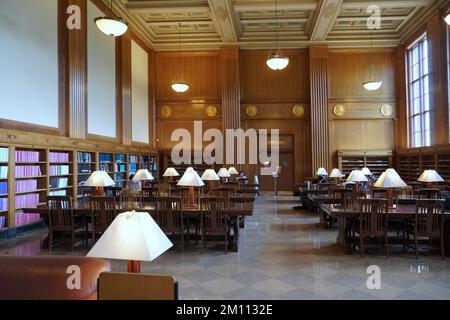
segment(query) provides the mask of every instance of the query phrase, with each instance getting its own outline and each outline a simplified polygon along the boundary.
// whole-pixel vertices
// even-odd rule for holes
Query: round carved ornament
[[[172,114],[172,112],[173,112],[171,107],[169,106],[163,106],[161,110],[161,115],[165,118],[170,118]]]
[[[217,107],[213,105],[211,105],[207,107],[205,111],[206,111],[207,116],[211,118],[215,117],[218,113]]]
[[[345,107],[342,105],[339,104],[334,107],[333,111],[335,115],[335,116],[340,117],[344,116],[346,111]]]
[[[294,105],[293,109],[292,110],[293,115],[296,117],[302,117],[304,115],[305,111],[304,107],[303,106],[298,104],[299,105]]]
[[[381,113],[384,117],[388,117],[392,115],[394,110],[393,109],[392,105],[388,104],[383,104],[381,107],[380,111]]]
[[[247,105],[246,112],[247,116],[252,117],[256,116],[258,113],[258,109],[257,107],[253,105],[249,105],[248,107]]]

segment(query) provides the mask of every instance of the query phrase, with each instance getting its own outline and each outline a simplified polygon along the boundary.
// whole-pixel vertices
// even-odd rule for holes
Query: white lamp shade
[[[222,178],[229,178],[231,176],[227,169],[225,168],[221,168],[218,173],[218,176]]]
[[[91,257],[121,260],[144,261],[153,261],[174,245],[171,242],[148,213],[138,212],[126,212],[117,216],[116,218],[86,256]]]
[[[178,177],[179,175],[179,174],[176,170],[175,168],[170,167],[169,169],[168,167],[163,176],[164,177]]]
[[[86,181],[84,185],[86,186],[97,187],[103,187],[112,186],[116,184],[116,182],[110,177],[106,171],[94,171]]]
[[[319,168],[316,173],[316,175],[320,176],[321,175],[328,176],[328,174],[325,168]]]
[[[228,170],[229,174],[231,175],[235,175],[239,174],[235,167],[230,167]]]
[[[342,178],[344,176],[339,169],[335,168],[331,171],[331,172],[329,177],[332,178]]]
[[[373,175],[369,168],[365,167],[363,168],[361,169],[363,170],[361,170],[363,174],[367,176],[371,176]]]
[[[447,12],[444,19],[447,24],[450,25],[450,12]]]
[[[128,27],[128,25],[121,19],[110,17],[99,17],[94,20],[97,26],[100,30],[100,31],[109,36],[113,37],[117,37],[122,35],[127,31]]]
[[[201,178],[204,181],[216,181],[220,180],[220,178],[213,169],[207,169],[203,174]]]
[[[281,56],[278,54],[271,54],[271,56],[267,59],[266,63],[269,68],[273,70],[282,70],[288,66],[289,62],[289,58]]]
[[[177,184],[178,186],[199,187],[206,185],[204,183],[196,171],[191,167],[189,167],[184,174]]]
[[[189,85],[185,83],[174,83],[172,84],[172,88],[175,92],[179,93],[183,93],[185,92],[189,89]]]
[[[374,80],[372,81],[368,81],[364,83],[363,84],[364,88],[369,91],[373,91],[377,90],[381,87],[382,83],[382,81],[378,81]]]
[[[353,170],[347,179],[347,182],[365,182],[369,180],[367,178],[361,170]]]
[[[445,180],[434,170],[425,170],[418,179],[418,181],[423,182],[442,182]]]
[[[154,180],[154,178],[151,174],[147,169],[141,169],[137,171],[132,181],[134,182],[141,181]]]
[[[396,188],[407,187],[407,184],[405,183],[394,169],[387,169],[379,178],[379,179],[375,182],[374,187],[383,188]]]

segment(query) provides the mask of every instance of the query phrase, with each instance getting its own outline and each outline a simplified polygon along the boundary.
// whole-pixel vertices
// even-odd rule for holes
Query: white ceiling
[[[147,43],[156,50],[178,50],[178,39],[179,25],[180,23],[182,50],[215,49],[225,46],[239,46],[243,48],[269,48],[274,46],[276,34],[275,0],[114,0],[117,13],[124,17]],[[428,16],[434,10],[443,4],[447,0],[389,0],[385,1],[361,0],[278,0],[278,29],[280,46],[286,48],[300,48],[315,44],[326,44],[331,47],[370,47],[372,38],[374,47],[395,47],[417,28]],[[369,5],[379,5],[381,13],[381,29],[370,32],[367,27],[367,18],[371,15],[366,11]]]

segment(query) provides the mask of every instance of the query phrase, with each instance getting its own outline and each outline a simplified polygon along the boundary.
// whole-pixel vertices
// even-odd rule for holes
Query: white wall
[[[101,32],[94,23],[94,19],[99,16],[104,16],[104,13],[97,8],[91,1],[88,1],[88,133],[98,135],[110,137],[116,137],[116,76],[115,53],[115,38],[109,37]]]
[[[132,41],[131,49],[132,63],[132,140],[138,142],[149,143],[149,110],[148,87],[148,53],[136,43]]]
[[[58,128],[58,51],[57,20],[57,0],[0,0],[0,118],[1,118]]]

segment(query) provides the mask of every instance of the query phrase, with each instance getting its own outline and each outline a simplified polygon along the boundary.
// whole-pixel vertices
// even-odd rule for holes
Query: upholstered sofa
[[[72,256],[34,256],[26,257],[4,256],[0,256],[0,300],[93,300],[97,299],[97,283],[100,273],[111,270],[110,262],[100,259]]]

